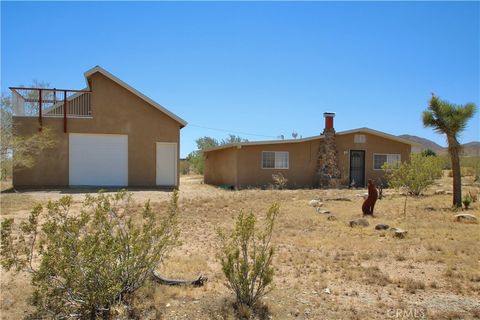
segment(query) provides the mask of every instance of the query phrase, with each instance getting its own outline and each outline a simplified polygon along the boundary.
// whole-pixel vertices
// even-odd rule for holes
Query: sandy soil
[[[375,218],[369,218],[370,226],[363,228],[350,228],[347,222],[361,216],[362,195],[366,190],[255,190],[228,191],[203,184],[200,176],[183,176],[181,180],[180,194],[181,222],[181,245],[173,250],[159,271],[166,276],[191,279],[201,272],[210,278],[203,288],[187,288],[167,287],[149,283],[139,291],[135,299],[136,313],[140,319],[235,319],[232,303],[234,298],[225,286],[218,259],[219,247],[217,229],[231,229],[234,216],[241,210],[251,210],[261,218],[272,202],[279,202],[281,213],[277,222],[273,242],[276,247],[274,289],[264,300],[269,312],[264,317],[276,319],[480,319],[480,225],[454,223],[453,216],[457,213],[450,209],[452,195],[446,194],[434,195],[436,190],[451,191],[451,179],[445,176],[424,197],[407,199],[407,217],[403,215],[403,197],[392,190],[385,190],[386,197],[376,203]],[[26,218],[33,204],[57,199],[71,193],[78,209],[85,193],[96,190],[66,190],[49,191],[35,190],[1,194],[2,218],[13,217],[18,221]],[[21,319],[29,310],[27,298],[31,289],[29,277],[1,271],[1,319]],[[136,200],[142,202],[149,198],[159,211],[169,199],[171,192],[154,190],[131,190]],[[377,231],[373,228],[378,222],[409,230],[406,239],[395,239],[390,231]],[[327,220],[328,215],[319,213],[307,203],[313,199],[322,199],[324,203],[322,209],[330,211],[338,220]],[[480,188],[467,177],[464,181],[464,192],[480,193]],[[480,204],[475,202],[469,212],[480,218]],[[344,198],[350,201],[339,201],[334,198]]]

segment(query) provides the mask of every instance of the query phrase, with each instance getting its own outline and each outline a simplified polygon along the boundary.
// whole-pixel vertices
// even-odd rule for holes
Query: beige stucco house
[[[339,185],[363,187],[370,178],[377,183],[383,176],[382,166],[386,162],[391,163],[408,160],[412,151],[416,144],[404,139],[388,134],[367,128],[362,128],[340,132],[335,132],[333,125],[334,113],[325,113],[325,129],[321,135],[302,139],[248,142],[230,144],[204,150],[205,165],[204,172],[204,181],[208,184],[219,185],[231,188],[264,187],[273,184],[272,175],[280,173],[288,180],[288,187],[298,188]]]
[[[13,183],[15,187],[40,186],[44,187],[61,186],[157,186],[174,187],[179,185],[179,155],[180,131],[187,123],[182,119],[124,82],[101,67],[97,66],[84,73],[87,86],[84,90],[45,89],[31,88],[12,88],[14,116],[13,121],[16,135],[28,135],[48,127],[54,132],[57,144],[54,148],[43,151],[37,158],[34,167],[27,169],[14,166]]]

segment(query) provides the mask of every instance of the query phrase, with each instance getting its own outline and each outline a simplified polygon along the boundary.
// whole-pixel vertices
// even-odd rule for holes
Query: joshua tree
[[[476,111],[476,106],[472,103],[468,103],[464,105],[456,105],[440,99],[432,93],[432,97],[429,102],[429,107],[423,113],[423,123],[425,127],[432,127],[437,132],[446,135],[448,146],[448,151],[451,159],[453,178],[453,206],[462,208],[461,181],[461,175],[459,154],[461,150],[461,146],[458,140],[458,134],[466,128],[468,120],[473,116]]]

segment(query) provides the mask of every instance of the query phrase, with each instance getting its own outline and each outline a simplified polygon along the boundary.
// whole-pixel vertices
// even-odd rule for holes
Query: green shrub
[[[470,205],[473,201],[472,196],[470,194],[466,194],[463,199],[462,202],[465,208],[466,209],[468,210]]]
[[[180,160],[180,174],[182,175],[186,175],[190,173],[190,167],[191,165],[189,161],[187,160]]]
[[[383,168],[385,172],[385,178],[389,186],[396,189],[405,192],[404,215],[406,216],[407,199],[409,195],[418,196],[422,194],[434,181],[442,176],[441,164],[438,158],[430,156],[426,157],[419,154],[412,154],[411,157],[410,162],[405,162],[398,165],[392,166],[385,164]]]
[[[187,161],[190,165],[193,171],[198,174],[203,174],[204,172],[204,163],[205,161],[203,153],[201,150],[196,150],[198,151],[194,151],[189,154],[188,154],[186,159]]]
[[[255,216],[252,212],[248,214],[241,212],[236,220],[234,228],[230,235],[226,236],[223,232],[220,232],[222,247],[221,263],[223,272],[226,278],[226,286],[235,293],[238,307],[245,306],[249,308],[255,308],[262,297],[270,291],[272,284],[274,271],[272,265],[272,258],[274,253],[274,249],[271,245],[271,240],[274,224],[279,211],[279,204],[273,204],[267,212],[264,226],[261,231],[255,228],[256,220]]]
[[[436,152],[431,149],[427,149],[421,152],[422,156],[437,156]]]
[[[412,154],[409,162],[405,162],[396,166],[390,166],[386,163],[383,167],[385,173],[385,177],[390,187],[398,189],[404,189],[404,191],[411,195],[418,196],[422,194],[429,186],[433,184],[435,180],[441,177],[442,173],[440,161],[435,157],[425,157],[418,154]]]
[[[148,200],[142,208],[134,204],[130,193],[124,191],[111,195],[100,193],[95,196],[86,195],[80,214],[71,215],[72,196],[66,196],[57,201],[51,201],[46,205],[47,213],[44,219],[38,219],[44,210],[40,204],[32,210],[29,220],[20,224],[18,229],[12,218],[2,221],[1,241],[1,264],[7,270],[13,269],[31,274],[35,291],[31,300],[36,309],[31,318],[108,318],[111,309],[115,304],[122,303],[128,304],[129,297],[142,285],[161,261],[167,251],[175,242],[178,234],[176,226],[178,211],[178,194],[174,192],[165,219],[160,219],[152,210]]]

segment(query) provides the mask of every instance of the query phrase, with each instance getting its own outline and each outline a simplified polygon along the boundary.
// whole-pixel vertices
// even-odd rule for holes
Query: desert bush
[[[271,240],[274,224],[279,212],[279,205],[275,203],[268,210],[266,216],[265,224],[261,230],[257,230],[256,226],[256,217],[251,211],[248,215],[242,212],[237,217],[234,228],[228,236],[224,232],[220,232],[220,237],[222,245],[221,260],[222,270],[226,278],[226,286],[235,293],[237,301],[237,307],[244,306],[251,308],[255,308],[262,297],[270,291],[272,286],[274,270],[272,266],[272,259],[274,250],[271,244]]]
[[[392,166],[386,163],[383,167],[385,174],[385,178],[389,186],[398,190],[402,190],[405,194],[404,211],[404,215],[406,215],[407,200],[409,195],[418,196],[422,194],[426,189],[434,183],[434,181],[442,176],[442,172],[441,165],[437,157],[430,156],[426,157],[419,154],[412,154],[411,157],[410,162],[406,162]]]
[[[178,194],[174,192],[164,219],[160,219],[152,209],[148,200],[142,207],[135,204],[132,199],[132,194],[123,191],[112,195],[101,193],[95,196],[86,195],[80,215],[71,215],[72,196],[66,196],[57,201],[50,201],[46,207],[47,214],[41,224],[40,216],[45,209],[40,205],[34,207],[28,220],[17,226],[12,219],[2,220],[1,241],[1,264],[7,270],[12,269],[29,273],[35,290],[31,300],[36,309],[31,318],[108,318],[112,307],[120,303],[128,304],[129,299],[134,292],[144,284],[154,268],[158,266],[168,249],[175,243],[178,233],[176,226],[178,211]]]
[[[427,149],[421,152],[422,156],[437,156],[436,152],[431,149]]]
[[[424,290],[425,288],[425,284],[423,281],[419,280],[411,279],[412,278],[407,278],[403,280],[403,285],[406,291],[410,293],[415,294],[417,290]]]
[[[471,198],[472,202],[477,202],[478,198],[478,194],[476,193],[472,193],[472,191],[469,191],[468,194]]]
[[[186,175],[190,173],[190,169],[191,163],[187,160],[180,160],[180,174],[182,175]]]
[[[274,174],[272,174],[273,186],[274,184],[275,189],[277,189],[281,190],[285,188],[287,186],[288,180],[287,178],[283,176],[283,174],[279,172],[280,173]]]
[[[472,197],[469,192],[468,194],[466,194],[463,198],[462,202],[466,210],[468,210],[470,205],[473,201]]]
[[[461,167],[461,172],[460,170],[461,177],[464,177],[471,176],[475,177],[476,173],[476,169],[472,167]],[[454,171],[450,170],[448,172],[448,177],[453,177],[453,172]]]
[[[476,174],[476,168],[472,167],[461,167],[461,176],[464,177],[471,176],[475,176]]]
[[[410,162],[405,162],[399,165],[393,166],[385,164],[383,168],[385,172],[385,177],[390,187],[400,189],[404,189],[404,191],[411,195],[418,196],[422,194],[425,190],[427,188],[434,183],[434,181],[442,176],[442,172],[440,163],[436,157],[426,157],[416,154],[412,154],[411,157]]]

